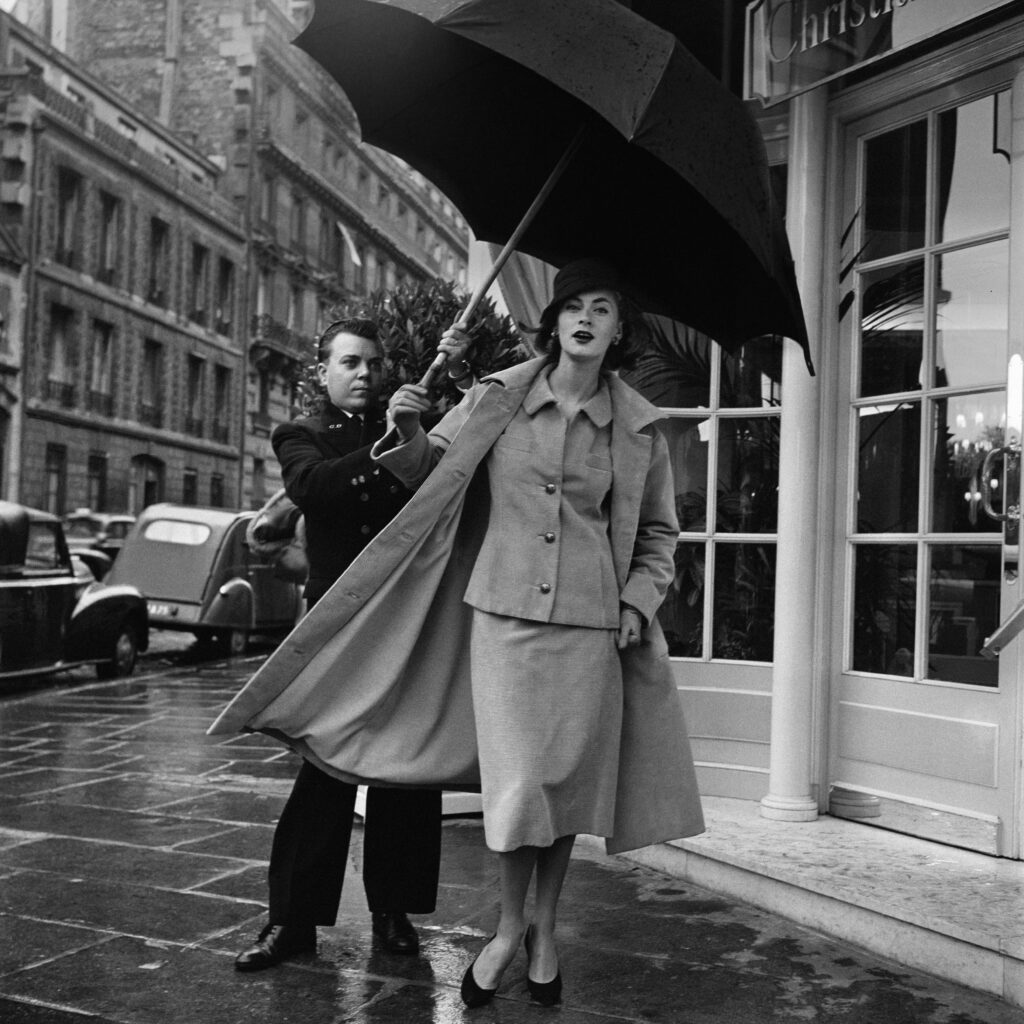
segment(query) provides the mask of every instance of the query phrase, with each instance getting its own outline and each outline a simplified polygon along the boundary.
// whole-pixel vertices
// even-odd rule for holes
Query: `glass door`
[[[836,603],[829,768],[830,812],[959,846],[1015,857],[1019,685],[1013,656],[991,661],[980,649],[1019,600],[1014,529],[995,518],[1019,503],[1016,461],[986,456],[1021,440],[1019,399],[1008,413],[1008,369],[1022,339],[1010,340],[1009,323],[1011,275],[1011,94],[1008,82],[993,75],[856,122],[846,132],[840,318],[844,363],[840,405],[844,479],[839,483]]]

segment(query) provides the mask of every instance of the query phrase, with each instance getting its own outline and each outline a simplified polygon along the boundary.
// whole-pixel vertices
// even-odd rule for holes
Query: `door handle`
[[[982,464],[980,486],[983,510],[992,519],[1001,522],[1018,522],[1020,518],[1020,504],[1007,504],[1003,512],[996,511],[992,504],[992,483],[995,460],[1001,456],[1009,457],[1020,457],[1020,448],[1016,443],[991,449],[986,455]],[[1010,501],[1009,494],[1006,494],[1005,501]]]

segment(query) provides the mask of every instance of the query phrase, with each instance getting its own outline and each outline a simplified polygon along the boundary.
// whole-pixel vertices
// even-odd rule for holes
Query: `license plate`
[[[148,614],[152,617],[169,617],[171,614],[171,606],[165,603],[151,602],[147,602]]]

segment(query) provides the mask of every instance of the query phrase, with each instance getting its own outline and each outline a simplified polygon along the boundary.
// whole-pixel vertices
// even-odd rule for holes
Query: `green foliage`
[[[468,295],[458,293],[453,283],[440,279],[387,291],[380,291],[338,305],[330,311],[330,318],[366,317],[378,322],[385,355],[385,380],[383,395],[390,395],[400,384],[421,379],[435,357],[437,343],[443,332],[455,322],[468,302]],[[467,356],[477,377],[514,365],[530,355],[510,316],[498,314],[492,300],[485,297],[472,317],[469,332],[473,340]],[[297,382],[304,410],[313,413],[322,408],[327,395],[315,375],[315,350],[313,361],[303,368]],[[438,408],[443,410],[458,402],[461,393],[444,373],[436,384]]]

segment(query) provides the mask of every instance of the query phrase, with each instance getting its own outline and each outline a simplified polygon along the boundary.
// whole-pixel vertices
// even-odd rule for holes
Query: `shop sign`
[[[757,0],[747,5],[746,26],[745,97],[771,105],[807,89],[1009,3],[1014,0]]]

